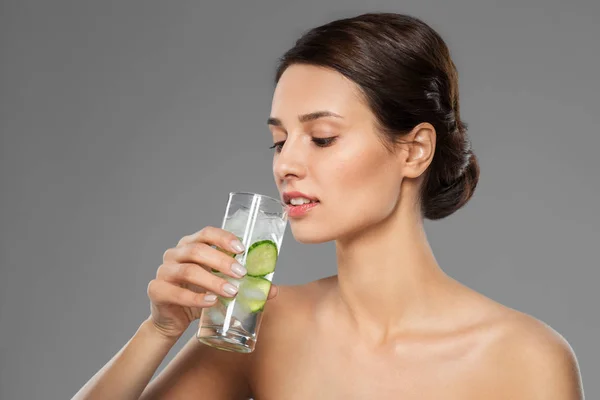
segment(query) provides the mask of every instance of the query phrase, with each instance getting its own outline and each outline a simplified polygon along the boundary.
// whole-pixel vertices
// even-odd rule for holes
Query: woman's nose
[[[280,181],[282,181],[291,177],[302,178],[306,175],[306,159],[301,148],[302,144],[298,140],[294,141],[288,139],[284,144],[280,153],[278,153],[275,157],[273,165],[274,176]]]

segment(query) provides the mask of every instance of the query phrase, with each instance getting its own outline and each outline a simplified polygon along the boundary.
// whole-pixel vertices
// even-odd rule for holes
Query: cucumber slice
[[[278,250],[275,242],[268,240],[261,240],[252,244],[248,250],[245,262],[245,268],[246,266],[248,276],[261,277],[274,272],[278,256]]]
[[[236,297],[238,303],[242,303],[242,305],[250,310],[250,312],[254,313],[262,311],[267,300],[271,285],[270,281],[261,277],[245,276],[241,281],[238,293]]]

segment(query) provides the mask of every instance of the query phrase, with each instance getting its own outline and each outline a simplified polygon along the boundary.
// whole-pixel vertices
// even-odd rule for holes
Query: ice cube
[[[236,300],[233,310],[232,315],[234,317],[240,321],[244,321],[251,313],[251,311],[249,307],[242,301]]]
[[[278,217],[273,217],[272,214],[268,215],[259,210],[254,226],[250,225],[247,228],[253,230],[248,234],[253,242],[268,239],[278,243],[284,232],[285,228],[285,221]],[[233,233],[243,238],[243,235],[247,227],[249,215],[249,210],[244,208],[240,208],[233,213],[225,222],[224,229]]]
[[[239,208],[230,216],[225,220],[224,229],[233,233],[238,236],[242,236],[245,230],[249,214],[248,210],[244,208]]]
[[[256,233],[255,237],[259,240],[266,240],[264,239],[272,240],[276,243],[278,243],[283,235],[285,228],[285,222],[278,218],[265,218],[257,221]]]
[[[225,308],[219,304],[213,306],[206,309],[205,309],[208,313],[208,315],[213,324],[220,325],[224,324],[225,318],[224,312]]]
[[[242,293],[239,294],[245,299],[247,299],[253,301],[265,301],[269,295],[264,293],[265,292],[259,289],[260,288],[248,287],[243,287],[242,292]]]

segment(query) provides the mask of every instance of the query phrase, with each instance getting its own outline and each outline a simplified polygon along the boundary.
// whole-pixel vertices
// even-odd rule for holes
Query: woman
[[[307,32],[279,61],[269,124],[274,143],[273,173],[279,193],[286,202],[301,196],[320,203],[305,214],[289,219],[294,238],[305,244],[335,240],[338,275],[303,285],[272,288],[255,352],[246,355],[208,348],[193,337],[154,381],[148,383],[164,357],[202,310],[215,303],[215,296],[193,286],[225,296],[235,295],[224,281],[209,272],[212,267],[234,277],[246,273],[233,259],[209,246],[214,245],[237,252],[242,250],[232,234],[211,226],[183,238],[176,247],[166,251],[155,280],[149,283],[151,314],[121,351],[74,396],[79,399],[310,399],[579,399],[583,396],[576,359],[567,341],[540,320],[498,304],[447,276],[437,263],[424,232],[423,219],[441,219],[455,212],[470,199],[478,182],[479,168],[460,116],[456,70],[443,39],[423,21],[406,15],[379,13],[335,21]]]

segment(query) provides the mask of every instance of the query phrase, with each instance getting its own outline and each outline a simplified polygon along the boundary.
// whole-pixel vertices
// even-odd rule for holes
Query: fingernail
[[[216,301],[217,297],[216,295],[212,294],[207,294],[206,296],[205,294],[204,300],[207,302],[212,302]]]
[[[223,287],[224,292],[232,296],[236,294],[238,291],[238,289],[236,287],[229,283],[226,283]]]
[[[243,277],[247,272],[246,268],[240,264],[236,262],[234,262],[231,267],[231,271],[239,277]]]
[[[238,240],[233,240],[231,243],[232,248],[238,252],[240,252],[244,251],[244,247],[242,243]]]

